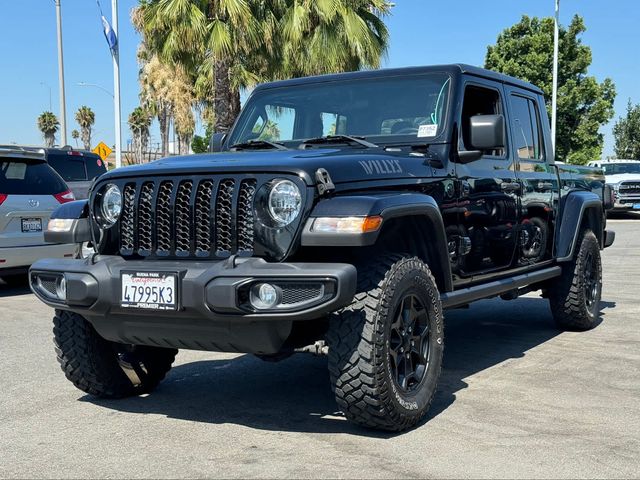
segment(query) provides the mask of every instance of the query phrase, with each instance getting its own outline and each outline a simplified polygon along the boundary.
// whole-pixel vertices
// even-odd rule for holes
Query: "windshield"
[[[426,142],[440,134],[448,103],[450,80],[448,75],[439,73],[396,77],[386,77],[313,83],[261,90],[251,95],[226,145],[232,145],[254,140],[277,141],[289,147],[297,146],[306,139],[330,135],[346,135],[364,138],[376,144]]]
[[[18,159],[4,159],[0,161],[0,193],[5,194],[34,195],[51,195],[63,192],[67,190],[67,186],[57,173],[46,163],[25,161]]]
[[[640,174],[640,162],[635,162],[631,163],[621,163],[609,164],[603,165],[605,175],[628,174],[628,173],[635,174]]]

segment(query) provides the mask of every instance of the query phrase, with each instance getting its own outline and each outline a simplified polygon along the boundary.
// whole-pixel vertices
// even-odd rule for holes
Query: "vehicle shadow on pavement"
[[[298,355],[278,363],[266,363],[249,354],[229,360],[201,361],[176,366],[157,390],[150,395],[115,401],[98,400],[87,396],[81,399],[104,407],[124,412],[161,414],[182,420],[217,424],[232,423],[265,430],[279,431],[325,433],[347,433],[388,439],[392,434],[370,431],[350,424],[343,418],[336,405],[330,388],[326,358]],[[497,300],[481,301],[464,310],[447,311],[446,315],[445,332],[446,344],[443,371],[438,390],[428,415],[423,424],[441,413],[455,402],[457,392],[467,387],[466,379],[474,374],[511,359],[524,356],[527,351],[560,334],[554,326],[547,300],[528,297],[509,302]]]
[[[0,281],[0,298],[27,295],[32,293],[28,286],[12,286],[5,284]]]

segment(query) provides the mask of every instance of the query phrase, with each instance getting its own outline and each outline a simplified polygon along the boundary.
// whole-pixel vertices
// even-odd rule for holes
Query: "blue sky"
[[[459,0],[455,1],[397,0],[392,14],[387,20],[391,36],[391,45],[383,66],[394,67],[459,62],[482,66],[487,45],[495,42],[500,31],[518,21],[523,13],[532,16],[547,16],[553,14],[553,0]],[[59,109],[55,9],[53,0],[2,0],[2,28],[0,34],[0,143],[40,144],[42,140],[36,126],[36,118],[43,111],[49,109],[49,92],[51,88],[52,110],[58,115]],[[95,0],[62,0],[67,107],[68,141],[72,128],[78,128],[72,115],[80,105],[89,105],[96,113],[94,141],[102,140],[111,145],[114,137],[112,97],[98,88],[77,86],[78,82],[95,83],[113,92],[113,78],[110,55],[103,36]],[[628,98],[640,104],[640,53],[640,0],[561,0],[561,22],[566,25],[576,12],[583,16],[588,28],[582,40],[593,49],[593,60],[590,73],[600,80],[608,76],[615,81],[618,93],[614,120],[624,113]],[[131,25],[128,14],[138,0],[119,0],[123,129],[123,144],[130,138],[125,119],[138,102],[136,50],[139,39]],[[602,129],[606,137],[604,156],[613,153],[612,124]],[[110,18],[111,1],[102,0],[106,15]],[[151,141],[158,142],[157,128],[153,128]]]

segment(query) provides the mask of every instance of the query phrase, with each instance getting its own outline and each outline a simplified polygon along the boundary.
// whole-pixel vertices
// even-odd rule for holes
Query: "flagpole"
[[[118,24],[118,13],[117,0],[112,0],[112,28],[117,40],[115,47],[112,50],[114,77],[114,101],[115,123],[115,141],[116,163],[116,168],[120,168],[122,165],[121,152],[121,110],[120,87],[119,60],[119,47]]]

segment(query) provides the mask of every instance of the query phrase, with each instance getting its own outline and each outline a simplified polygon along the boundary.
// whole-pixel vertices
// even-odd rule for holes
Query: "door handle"
[[[520,190],[521,186],[519,182],[503,182],[502,181],[501,186],[502,191],[507,192],[516,192]]]

